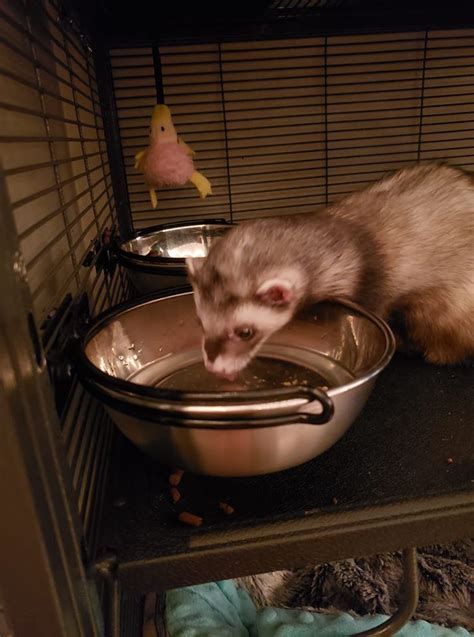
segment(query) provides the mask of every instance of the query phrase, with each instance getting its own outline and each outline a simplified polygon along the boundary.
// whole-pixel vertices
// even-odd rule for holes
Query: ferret
[[[428,362],[453,365],[474,354],[474,176],[445,164],[412,165],[313,213],[283,216],[249,221],[235,226],[211,246],[207,257],[187,259],[188,275],[193,288],[197,316],[203,331],[203,353],[206,369],[218,375],[232,379],[247,365],[267,339],[291,320],[294,314],[305,305],[324,300],[352,301],[389,321],[394,316],[403,327],[398,340],[403,343],[402,332],[407,336],[412,348],[423,354]]]

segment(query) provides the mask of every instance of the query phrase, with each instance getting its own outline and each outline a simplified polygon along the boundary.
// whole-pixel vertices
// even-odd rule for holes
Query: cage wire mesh
[[[185,218],[219,216],[239,220],[278,214],[308,212],[381,178],[385,173],[416,161],[445,160],[469,170],[474,167],[474,83],[474,29],[317,37],[301,39],[112,49],[110,53],[133,222],[138,227]],[[214,194],[202,202],[191,187],[159,192],[159,209],[152,210],[142,176],[133,166],[133,155],[147,145],[150,111],[158,98],[170,106],[179,135],[196,151],[196,165],[211,181]]]
[[[1,112],[0,149],[18,234],[26,264],[37,324],[41,326],[69,292],[74,299],[86,291],[93,315],[123,299],[128,292],[121,272],[117,269],[113,276],[96,269],[94,259],[87,261],[93,241],[116,224],[116,215],[94,64],[88,47],[73,29],[68,27],[55,3],[47,1],[43,3],[24,2],[3,3],[0,9],[0,106]],[[75,381],[61,421],[64,444],[71,469],[78,507],[88,547],[92,555],[95,550],[114,429],[106,415]],[[45,344],[46,355],[54,340],[53,335]]]
[[[86,292],[92,316],[128,297],[130,292],[129,284],[117,267],[112,274],[98,267],[99,252],[90,251],[94,243],[117,224],[116,212],[95,69],[91,50],[73,23],[63,15],[58,4],[47,0],[41,3],[28,2],[4,3],[0,8],[0,151],[22,251],[26,264],[37,325],[42,326],[69,293],[73,301]],[[92,397],[74,379],[60,422],[65,451],[69,464],[88,557],[93,559],[99,548],[99,537],[106,489],[116,432],[109,418]],[[127,637],[140,635],[142,606],[139,599],[124,598],[122,605],[122,632]],[[44,345],[46,356],[69,316],[66,311]]]

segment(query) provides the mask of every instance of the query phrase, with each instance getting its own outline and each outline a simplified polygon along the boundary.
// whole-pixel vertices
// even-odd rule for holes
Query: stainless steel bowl
[[[116,245],[116,252],[119,263],[125,268],[133,286],[139,294],[145,294],[187,284],[185,258],[189,256],[206,256],[212,242],[226,232],[233,224],[222,219],[211,219],[209,220],[196,220],[155,226],[135,232],[130,238]],[[149,254],[153,248],[154,254]]]
[[[377,317],[353,305],[334,303],[319,304],[306,310],[270,339],[262,350],[263,362],[269,369],[277,362],[285,361],[310,374],[319,372],[330,389],[290,382],[276,388],[225,391],[225,384],[211,392],[167,389],[158,386],[177,371],[181,373],[199,360],[201,334],[195,318],[193,297],[190,291],[177,291],[171,294],[121,305],[99,317],[76,349],[78,370],[83,383],[106,407],[120,430],[142,450],[167,464],[203,474],[219,476],[247,476],[273,472],[300,464],[326,451],[344,434],[364,406],[378,375],[391,359],[395,348],[393,335],[387,325]]]

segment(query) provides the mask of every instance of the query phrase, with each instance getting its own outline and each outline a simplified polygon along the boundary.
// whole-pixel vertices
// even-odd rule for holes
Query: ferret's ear
[[[294,290],[290,280],[274,278],[266,281],[258,288],[256,296],[261,301],[270,306],[281,306],[288,305],[294,298]]]
[[[198,275],[205,261],[205,257],[187,257],[185,261],[186,263],[188,275],[191,280],[195,279]]]

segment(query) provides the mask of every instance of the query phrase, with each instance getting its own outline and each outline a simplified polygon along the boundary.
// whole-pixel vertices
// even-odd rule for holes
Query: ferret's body
[[[202,261],[190,260],[188,265],[195,292],[197,312],[203,326],[205,339],[204,353],[208,369],[230,376],[243,368],[268,336],[286,323],[301,305],[325,299],[351,300],[387,319],[395,314],[403,319],[403,327],[413,346],[434,363],[454,363],[474,354],[474,178],[459,170],[442,164],[430,164],[404,169],[315,213],[258,220],[236,226],[212,247],[208,257]]]

